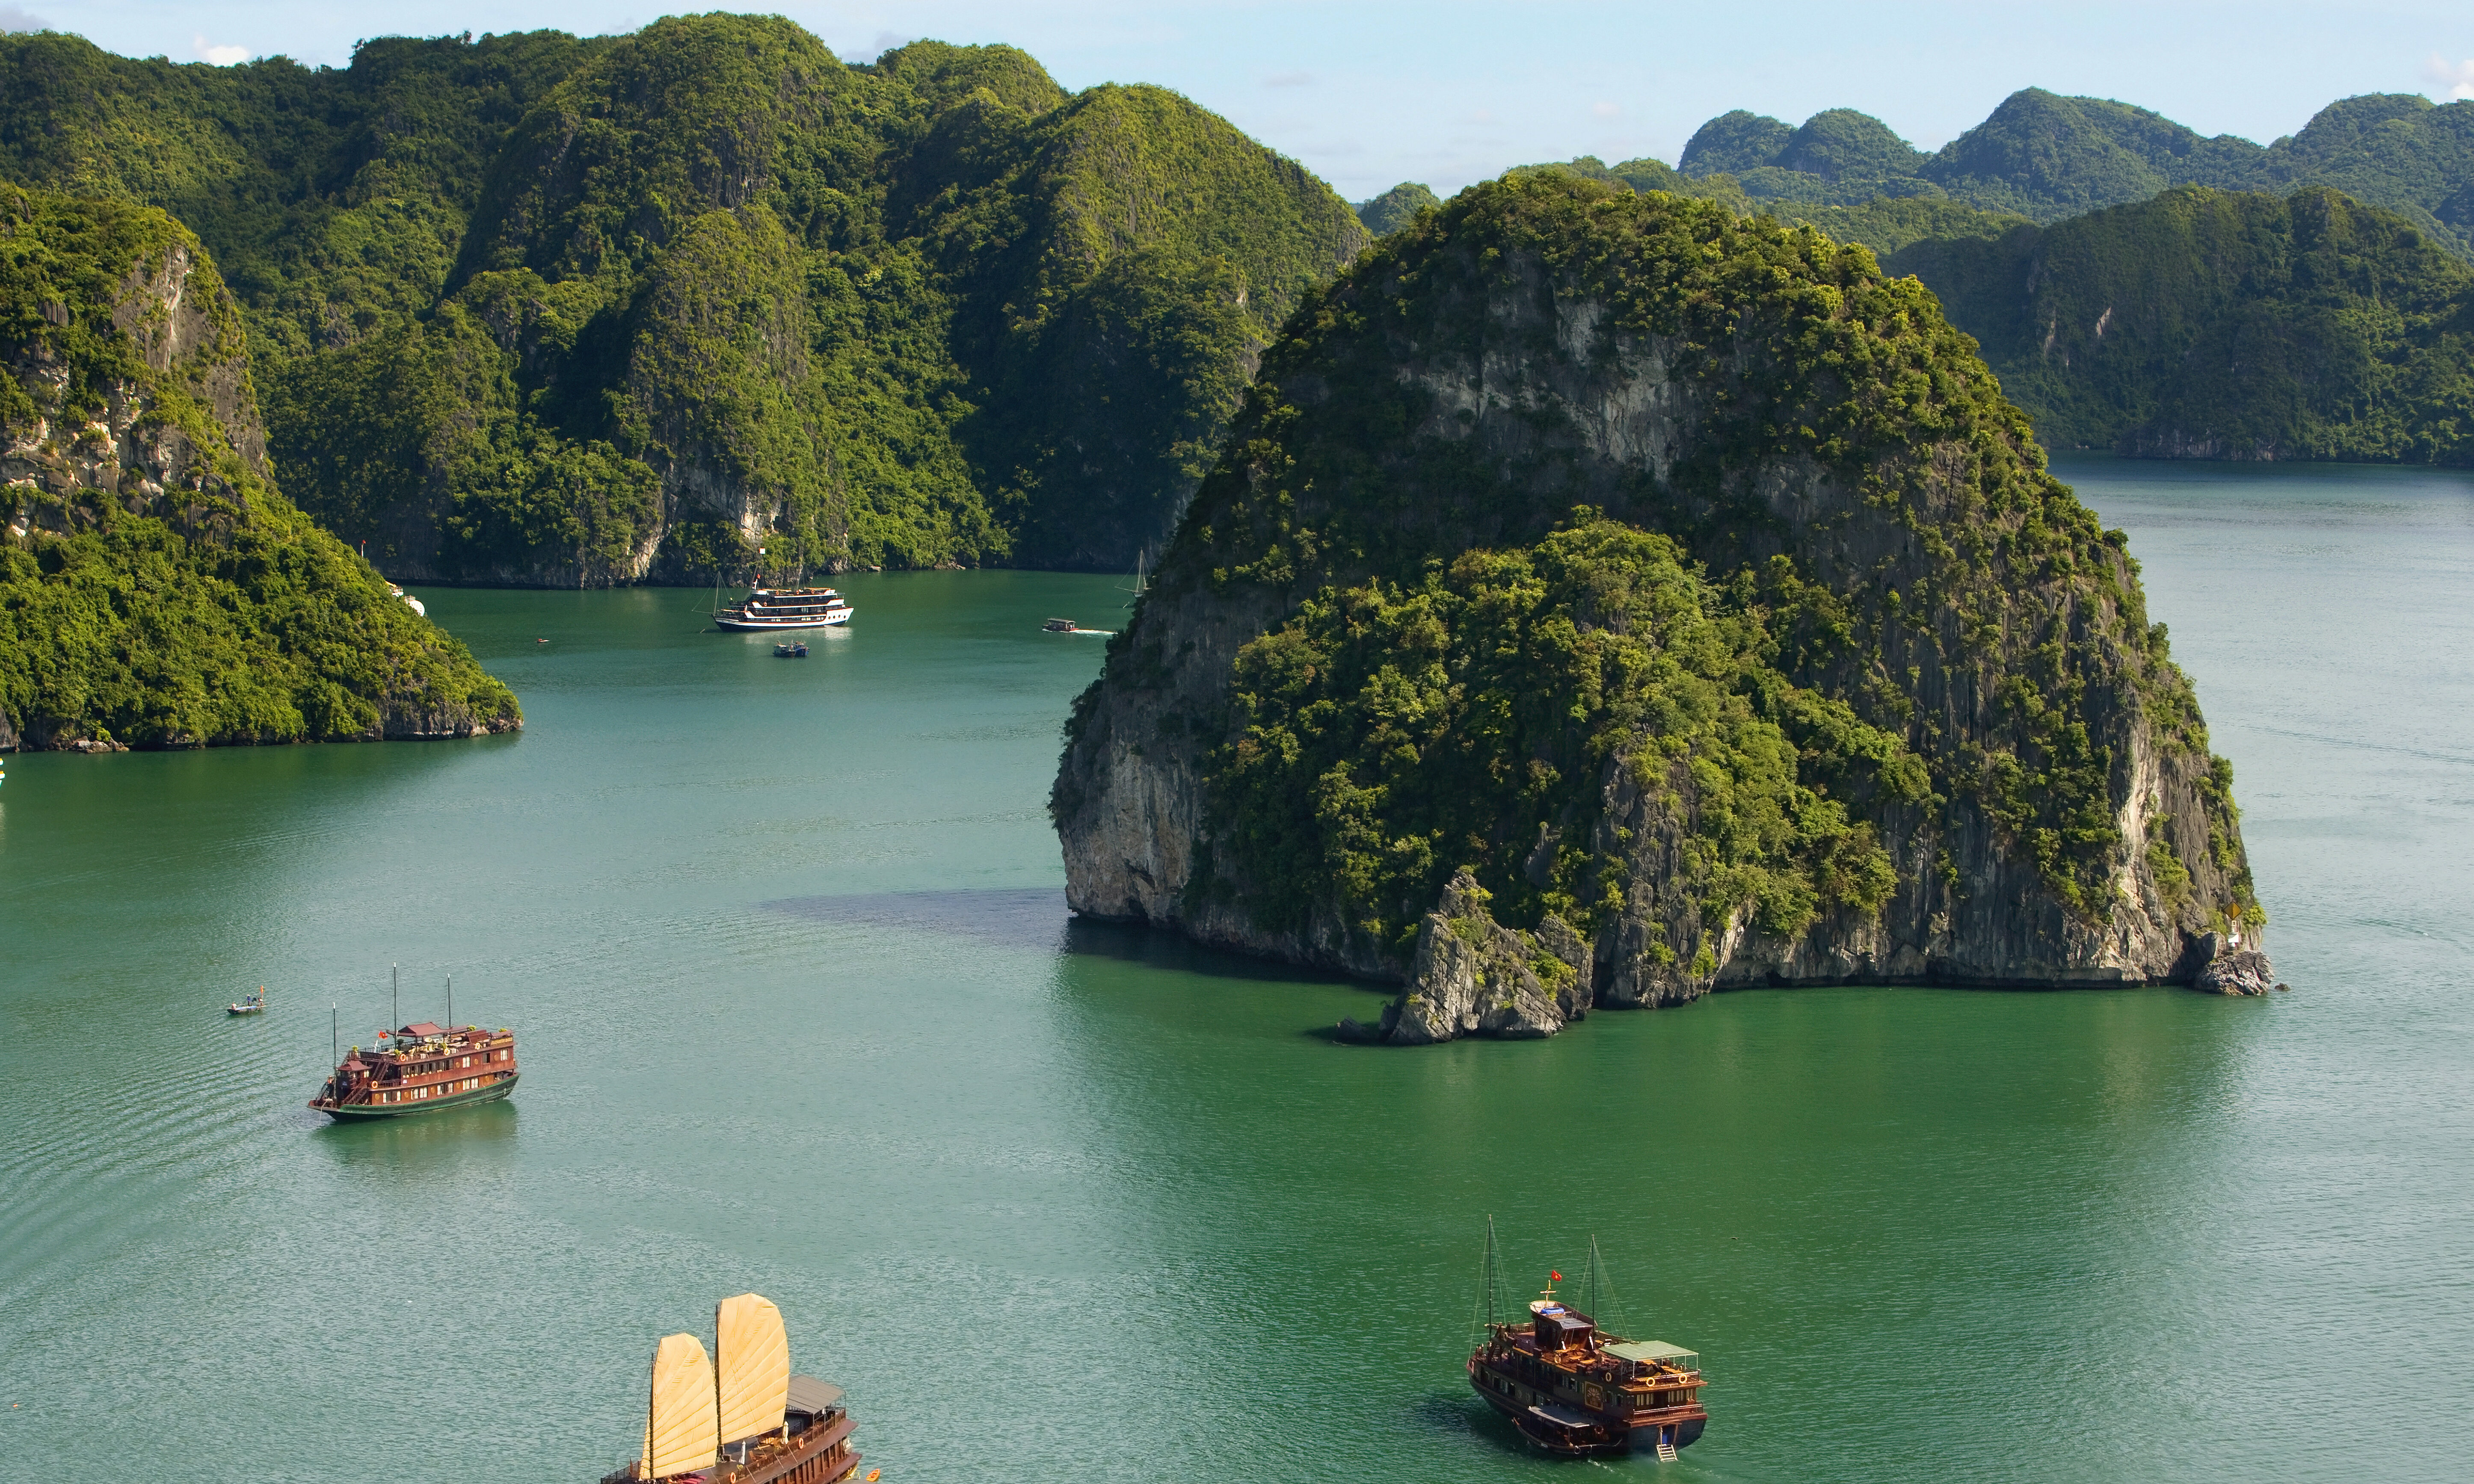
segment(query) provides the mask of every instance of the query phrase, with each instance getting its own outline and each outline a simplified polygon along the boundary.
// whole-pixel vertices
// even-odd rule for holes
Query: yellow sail
[[[710,1466],[716,1458],[715,1371],[698,1338],[682,1332],[662,1338],[653,1361],[645,1450],[646,1477],[658,1479]]]
[[[777,1305],[751,1292],[721,1301],[716,1317],[716,1370],[718,1380],[718,1438],[729,1445],[783,1426],[790,1372],[787,1333]]]

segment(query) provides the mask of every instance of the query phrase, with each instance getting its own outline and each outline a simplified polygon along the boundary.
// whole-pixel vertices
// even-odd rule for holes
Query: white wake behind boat
[[[767,589],[753,588],[740,606],[716,610],[713,618],[721,629],[740,632],[806,630],[847,625],[855,610],[832,588]]]

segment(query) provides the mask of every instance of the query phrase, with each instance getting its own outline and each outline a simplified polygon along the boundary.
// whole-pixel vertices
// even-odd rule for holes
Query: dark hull
[[[407,1117],[446,1112],[501,1100],[512,1091],[520,1074],[510,1073],[501,1080],[485,1087],[443,1097],[405,1104],[327,1106],[313,1101],[309,1106],[339,1121],[369,1120]]]
[[[1544,1419],[1516,1402],[1473,1385],[1478,1395],[1540,1449],[1557,1456],[1582,1458],[1625,1456],[1635,1450],[1655,1451],[1662,1426],[1650,1424],[1632,1428],[1616,1422],[1587,1428],[1573,1428]],[[1698,1440],[1706,1425],[1706,1416],[1696,1416],[1662,1424],[1673,1431],[1667,1441],[1679,1449]]]

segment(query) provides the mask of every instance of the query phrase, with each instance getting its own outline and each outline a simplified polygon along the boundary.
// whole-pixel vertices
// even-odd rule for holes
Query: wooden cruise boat
[[[1466,1365],[1472,1388],[1539,1448],[1564,1456],[1610,1456],[1643,1450],[1667,1461],[1702,1435],[1709,1417],[1699,1399],[1704,1382],[1696,1353],[1659,1341],[1632,1340],[1600,1329],[1592,1317],[1560,1301],[1551,1281],[1540,1299],[1529,1302],[1527,1322],[1500,1323],[1493,1310],[1497,1252],[1489,1223],[1485,1336]],[[1587,1285],[1611,1297],[1593,1239]]]
[[[757,587],[738,606],[716,610],[713,615],[717,626],[727,631],[751,632],[806,630],[847,625],[856,610],[832,588],[774,588]]]
[[[513,1031],[505,1029],[489,1030],[474,1026],[445,1027],[425,1021],[381,1033],[379,1046],[366,1050],[354,1045],[307,1106],[339,1120],[385,1118],[438,1112],[503,1099],[511,1093],[519,1077]]]
[[[858,1478],[862,1456],[850,1447],[855,1426],[839,1387],[790,1372],[788,1337],[777,1306],[759,1295],[745,1294],[722,1301],[716,1311],[715,1349],[710,1359],[698,1336],[682,1332],[662,1338],[654,1352],[642,1450],[628,1465],[604,1476],[600,1484],[639,1484],[659,1479],[681,1484],[829,1484]]]

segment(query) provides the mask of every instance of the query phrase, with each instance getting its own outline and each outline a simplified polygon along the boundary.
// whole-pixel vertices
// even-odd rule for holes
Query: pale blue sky
[[[1871,111],[1928,150],[1963,131],[2021,85],[2108,96],[2154,108],[2198,130],[2272,140],[2337,97],[2383,90],[2474,96],[2474,4],[2023,4],[1588,3],[1584,0],[1306,4],[1292,0],[1087,0],[1068,5],[1040,0],[825,0],[778,6],[852,60],[909,37],[1010,42],[1031,51],[1070,89],[1108,81],[1158,83],[1188,95],[1360,199],[1410,178],[1449,192],[1514,164],[1593,153],[1611,161],[1645,154],[1671,160],[1707,117],[1738,106],[1795,121],[1831,106]],[[84,35],[114,52],[184,60],[282,52],[305,62],[344,65],[360,36],[556,28],[586,34],[632,30],[667,8],[558,0],[427,0],[354,5],[294,0],[0,0],[0,28],[40,23]]]

